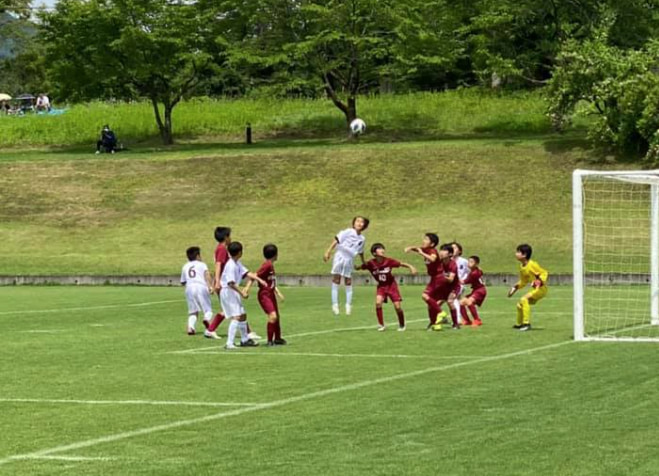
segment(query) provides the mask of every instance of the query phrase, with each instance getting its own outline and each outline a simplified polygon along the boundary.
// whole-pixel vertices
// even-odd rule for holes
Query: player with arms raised
[[[439,237],[434,233],[429,232],[423,236],[422,246],[410,246],[405,248],[406,253],[412,252],[421,256],[424,260],[430,280],[422,294],[422,298],[428,308],[429,325],[426,329],[431,330],[437,323],[437,317],[441,310],[438,302],[441,288],[445,281],[438,252],[436,248],[439,242]]]

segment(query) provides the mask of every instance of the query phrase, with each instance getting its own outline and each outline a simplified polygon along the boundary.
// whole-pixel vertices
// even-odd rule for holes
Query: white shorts
[[[204,313],[204,318],[209,319],[213,316],[210,293],[206,287],[195,285],[191,286],[186,286],[185,293],[188,306],[188,314],[194,314],[200,312],[200,311]]]
[[[242,296],[234,290],[230,288],[222,288],[220,292],[220,299],[223,311],[227,318],[232,318],[242,316],[246,313],[242,303]]]
[[[331,273],[333,275],[338,275],[342,276],[346,278],[351,278],[352,273],[354,264],[354,258],[345,255],[341,253],[337,253],[334,255]]]

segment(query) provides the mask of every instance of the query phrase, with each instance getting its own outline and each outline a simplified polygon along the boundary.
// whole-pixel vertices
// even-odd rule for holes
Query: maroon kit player
[[[480,264],[480,258],[474,255],[468,258],[470,273],[463,282],[464,285],[471,285],[471,292],[465,297],[461,298],[461,313],[463,321],[466,325],[470,324],[475,327],[481,326],[482,323],[476,306],[481,307],[487,295],[487,290],[482,278],[483,273],[479,266]],[[467,307],[472,315],[474,321],[470,321],[467,312]]]
[[[440,247],[439,254],[439,260],[441,264],[441,272],[443,279],[438,280],[438,287],[435,292],[434,296],[436,296],[438,301],[439,308],[444,301],[449,305],[453,329],[459,329],[457,310],[455,305],[455,301],[460,289],[460,283],[458,277],[458,267],[456,262],[453,258],[453,248],[452,244],[444,244]],[[437,323],[433,328],[435,330],[441,330],[441,324]]]
[[[377,283],[376,300],[376,312],[378,323],[378,331],[384,331],[386,328],[384,322],[382,304],[391,299],[397,315],[399,324],[399,331],[405,331],[405,321],[404,314],[401,304],[402,298],[399,291],[397,283],[392,273],[394,268],[404,267],[409,269],[414,274],[416,274],[416,270],[413,266],[385,256],[385,249],[384,245],[380,243],[376,243],[371,248],[371,252],[373,259],[355,268],[359,270],[368,270],[371,274]]]
[[[422,295],[422,297],[428,308],[429,324],[427,328],[430,331],[437,323],[437,317],[441,310],[438,304],[439,294],[445,282],[442,266],[437,249],[436,248],[439,242],[438,234],[432,233],[425,233],[421,247],[417,247],[411,246],[404,249],[406,253],[413,252],[419,254],[424,260],[430,280]]]

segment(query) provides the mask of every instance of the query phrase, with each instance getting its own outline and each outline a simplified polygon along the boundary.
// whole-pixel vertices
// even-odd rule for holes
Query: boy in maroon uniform
[[[455,301],[460,288],[460,282],[458,278],[458,269],[457,264],[453,257],[454,250],[452,244],[444,244],[440,247],[439,256],[439,260],[441,264],[441,273],[444,279],[436,293],[438,302],[437,303],[438,308],[441,308],[441,304],[445,302],[449,305],[453,329],[459,329],[457,310],[455,305]],[[441,330],[441,323],[437,323],[432,330]]]
[[[416,269],[411,265],[386,257],[384,244],[376,243],[371,248],[371,253],[375,258],[359,266],[355,266],[355,269],[362,270],[368,270],[374,278],[377,284],[376,299],[376,314],[378,322],[378,331],[384,331],[386,328],[384,322],[382,304],[391,299],[397,315],[399,324],[399,331],[405,331],[405,322],[404,313],[401,306],[402,299],[396,282],[391,271],[395,268],[404,267],[409,269],[413,275],[417,273]]]
[[[438,304],[439,294],[445,281],[439,256],[436,248],[439,242],[438,234],[432,233],[426,233],[423,238],[422,247],[416,247],[413,246],[405,248],[406,253],[413,252],[418,254],[424,258],[430,280],[421,297],[428,306],[429,325],[426,329],[431,330],[434,325],[436,325],[437,317],[441,310]]]
[[[470,273],[467,278],[463,281],[464,285],[471,284],[471,292],[465,297],[461,298],[461,314],[465,325],[471,325],[475,327],[483,325],[476,307],[481,307],[487,295],[487,290],[482,279],[483,273],[479,266],[480,262],[480,258],[476,255],[469,257],[469,265]],[[467,306],[473,317],[473,322],[470,321],[467,312]]]
[[[267,346],[281,345],[285,345],[286,341],[281,337],[280,318],[277,301],[277,297],[283,301],[284,297],[280,291],[276,284],[274,264],[278,257],[278,250],[275,244],[266,244],[263,249],[263,253],[265,261],[256,273],[259,278],[266,282],[266,286],[259,284],[258,299],[260,305],[267,316],[268,320],[267,327]],[[247,292],[254,281],[250,281],[247,286]]]

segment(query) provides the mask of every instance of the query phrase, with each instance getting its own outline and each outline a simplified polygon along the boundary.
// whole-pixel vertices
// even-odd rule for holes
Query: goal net
[[[659,171],[623,171],[611,172],[576,170],[573,175],[574,316],[574,339],[579,340],[659,341]]]

